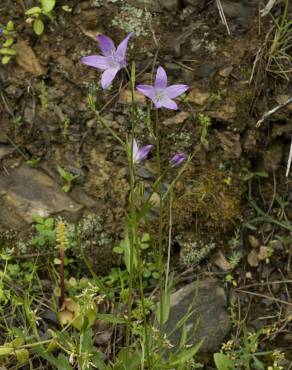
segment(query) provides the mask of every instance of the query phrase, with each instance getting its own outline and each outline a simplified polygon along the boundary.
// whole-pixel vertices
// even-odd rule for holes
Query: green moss
[[[244,185],[238,176],[227,170],[222,171],[208,167],[199,172],[195,171],[186,172],[184,181],[187,183],[184,189],[176,199],[174,207],[177,217],[180,221],[186,223],[195,222],[204,229],[219,230],[227,229],[240,214],[240,202],[242,194],[244,190]]]

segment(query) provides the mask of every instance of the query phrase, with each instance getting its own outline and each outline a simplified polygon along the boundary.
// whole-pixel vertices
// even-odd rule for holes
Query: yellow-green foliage
[[[174,209],[180,222],[191,224],[195,222],[198,227],[203,229],[208,228],[219,230],[225,230],[228,226],[232,226],[232,222],[240,215],[240,201],[244,189],[242,181],[235,175],[228,171],[222,171],[208,167],[199,172],[190,169],[185,175],[180,185],[181,189],[174,205]]]

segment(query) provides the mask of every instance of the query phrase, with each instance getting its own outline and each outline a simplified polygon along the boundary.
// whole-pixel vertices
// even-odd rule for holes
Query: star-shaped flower
[[[156,108],[161,108],[163,107],[174,110],[178,109],[176,102],[172,100],[182,94],[188,90],[189,86],[180,84],[167,86],[167,75],[164,69],[160,65],[157,70],[156,78],[154,86],[148,85],[138,85],[136,89],[152,100]]]
[[[127,47],[129,39],[133,36],[133,31],[126,36],[126,37],[116,48],[112,40],[107,36],[100,34],[97,38],[99,43],[99,47],[101,50],[103,55],[95,55],[84,57],[80,60],[84,64],[104,71],[101,78],[101,85],[103,89],[107,89],[110,85],[118,72],[120,70],[126,66],[126,55]]]
[[[151,151],[153,147],[154,146],[150,144],[139,148],[136,140],[134,138],[133,143],[132,149],[133,151],[133,161],[134,163],[138,163],[146,159],[150,151]]]

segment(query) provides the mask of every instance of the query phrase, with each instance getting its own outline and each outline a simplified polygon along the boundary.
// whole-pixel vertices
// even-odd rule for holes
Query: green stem
[[[128,74],[131,86],[132,98],[131,128],[131,135],[129,143],[127,147],[128,151],[127,150],[128,155],[130,174],[130,260],[129,283],[129,288],[128,311],[128,316],[126,332],[126,345],[128,349],[130,345],[131,318],[132,314],[132,300],[133,292],[134,270],[134,254],[136,250],[137,242],[137,217],[135,203],[135,168],[133,158],[133,145],[135,126],[136,116],[134,88],[134,76],[131,76],[129,72],[126,67],[126,73]],[[134,73],[134,68],[132,68],[132,72]],[[128,357],[128,350],[127,355]]]
[[[170,193],[170,197],[169,216],[169,229],[168,242],[167,261],[166,269],[165,288],[165,295],[167,294],[168,290],[168,283],[170,267],[170,259],[172,235],[172,215],[173,197],[173,190],[171,190]]]
[[[35,343],[23,345],[18,348],[20,349],[31,348],[46,344],[48,344],[52,342],[52,339],[50,339],[48,340],[40,341]]]
[[[97,111],[95,111],[95,113],[97,117],[99,122],[114,138],[125,148],[125,144],[123,140],[111,129],[106,121],[101,117]]]
[[[163,335],[162,331],[163,321],[164,304],[163,297],[163,245],[162,241],[163,237],[162,233],[163,231],[163,192],[162,185],[160,182],[159,191],[159,212],[158,235],[158,247],[159,253],[158,260],[159,278],[160,300],[160,332],[161,336]],[[161,161],[160,157],[159,126],[158,110],[156,108],[155,115],[155,128],[156,150],[156,157],[157,173],[157,177],[160,178],[161,176]]]
[[[151,368],[151,358],[149,348],[148,326],[146,314],[145,303],[144,298],[145,300],[143,287],[142,268],[141,257],[139,253],[138,258],[138,262],[139,280],[139,284],[141,300],[143,316],[144,328],[145,334],[146,348],[147,368],[150,370]]]

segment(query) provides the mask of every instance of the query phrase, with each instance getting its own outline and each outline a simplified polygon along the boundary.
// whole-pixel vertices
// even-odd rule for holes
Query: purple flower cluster
[[[110,37],[101,34],[97,37],[102,55],[93,55],[84,57],[80,60],[84,64],[98,69],[103,71],[101,78],[101,85],[103,89],[107,89],[111,84],[117,73],[127,65],[126,58],[126,53],[129,40],[133,35],[133,31],[126,36],[126,37],[116,48]],[[177,103],[173,100],[187,91],[189,87],[186,85],[180,84],[168,86],[167,75],[163,67],[159,66],[157,70],[154,86],[148,85],[137,85],[137,90],[150,99],[151,99],[156,109],[165,108],[173,110],[178,110]],[[153,146],[149,144],[140,148],[138,146],[137,141],[133,138],[132,149],[134,163],[138,163],[146,159]],[[169,164],[173,167],[180,165],[184,161],[186,160],[186,155],[181,152],[176,154],[170,159]]]

